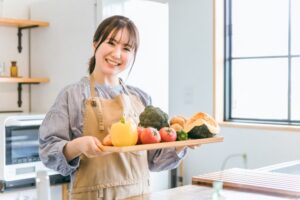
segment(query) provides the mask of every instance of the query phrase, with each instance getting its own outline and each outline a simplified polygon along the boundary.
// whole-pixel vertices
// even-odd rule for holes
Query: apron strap
[[[96,97],[95,92],[95,81],[93,75],[91,75],[89,76],[90,84],[90,93],[92,98]]]
[[[104,126],[103,115],[101,101],[96,97],[95,92],[95,83],[94,79],[92,75],[90,75],[90,86],[91,100],[92,98],[91,104],[96,115],[98,120],[98,127],[100,131],[104,131]]]
[[[127,97],[127,102],[124,98],[123,100],[125,104],[129,103],[131,107],[131,108],[133,111],[134,116],[133,116],[134,118],[138,117],[138,111],[137,106],[133,102],[132,98],[138,98],[137,96],[130,93],[126,85],[121,78],[120,80],[119,78],[120,82],[121,86],[122,86],[127,94],[128,98]]]

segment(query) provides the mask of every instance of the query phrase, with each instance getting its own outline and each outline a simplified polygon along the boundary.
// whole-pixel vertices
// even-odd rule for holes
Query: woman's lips
[[[120,62],[116,61],[117,60],[106,59],[106,62],[110,64],[110,65],[117,66],[121,65]]]

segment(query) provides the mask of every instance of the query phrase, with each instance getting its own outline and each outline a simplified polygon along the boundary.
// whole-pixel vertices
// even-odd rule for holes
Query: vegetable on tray
[[[169,127],[168,119],[168,115],[158,107],[151,106],[147,106],[141,114],[140,113],[139,120],[140,120],[139,125],[145,128],[152,127],[158,129],[156,130],[160,130],[163,127]]]

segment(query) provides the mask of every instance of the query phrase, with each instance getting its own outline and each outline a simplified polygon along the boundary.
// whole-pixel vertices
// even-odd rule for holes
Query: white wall
[[[49,27],[42,29],[37,29],[32,31],[31,49],[32,71],[33,76],[49,77],[50,83],[40,85],[32,91],[32,108],[33,112],[47,112],[54,102],[59,92],[66,86],[72,83],[78,82],[82,77],[88,74],[87,72],[89,59],[93,54],[92,45],[92,40],[95,27],[95,15],[94,0],[66,0],[62,1],[58,0],[49,0],[51,1],[38,2],[31,5],[31,15],[35,18],[49,22]]]
[[[170,11],[170,112],[172,114],[181,114],[186,116],[190,116],[197,111],[203,111],[212,115],[213,107],[213,67],[212,63],[213,59],[212,55],[213,35],[213,0],[172,0],[169,1]],[[299,145],[300,137],[300,133],[294,132],[271,131],[256,129],[228,128],[221,127],[221,133],[225,138],[223,143],[205,145],[195,150],[190,150],[184,162],[184,184],[191,183],[191,178],[195,175],[212,171],[220,170],[223,161],[228,155],[236,153],[246,153],[248,157],[248,168],[255,168],[286,161],[300,159],[300,149]],[[235,158],[230,160],[226,168],[237,167],[244,167],[241,158]]]
[[[18,71],[19,76],[27,76],[29,63],[28,57],[29,53],[28,30],[22,30],[22,46],[23,48],[21,53],[18,53],[17,45],[18,46],[17,28],[13,27],[8,27],[0,26],[0,65],[5,64],[5,75],[9,77],[9,68],[11,64],[11,61],[17,61]],[[23,86],[22,96],[23,106],[19,108],[17,104],[18,98],[17,87],[17,83],[0,83],[0,111],[9,110],[19,110],[28,111],[28,104],[29,100],[28,91],[28,86],[26,85]],[[28,0],[4,0],[6,1],[1,1],[2,5],[2,17],[15,18],[23,18],[28,19],[29,13]]]

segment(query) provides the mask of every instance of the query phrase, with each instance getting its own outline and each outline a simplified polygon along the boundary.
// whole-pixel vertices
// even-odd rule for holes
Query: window
[[[300,0],[225,0],[225,41],[224,55],[225,65],[225,92],[224,117],[225,121],[235,121],[278,124],[300,124],[300,11]]]

